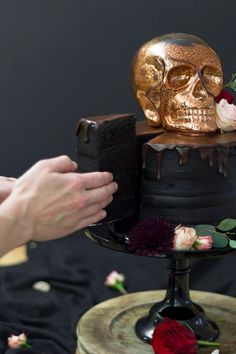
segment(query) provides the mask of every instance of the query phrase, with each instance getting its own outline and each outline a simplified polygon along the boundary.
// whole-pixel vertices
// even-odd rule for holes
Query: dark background
[[[171,0],[98,0],[0,0],[0,107],[1,127],[0,131],[1,153],[1,174],[17,176],[22,173],[38,159],[68,153],[72,158],[76,157],[75,126],[80,116],[126,112],[136,112],[140,115],[129,81],[130,64],[135,51],[146,41],[161,34],[173,32],[184,32],[198,35],[212,46],[221,57],[226,81],[230,78],[232,72],[236,71],[236,39],[235,22],[236,4],[235,0],[228,0],[224,2],[217,0],[181,0],[177,1]]]
[[[211,45],[221,57],[226,82],[236,69],[236,35],[235,26],[236,0],[200,0],[57,0],[0,0],[0,117],[1,175],[17,177],[39,159],[65,154],[76,160],[76,123],[80,117],[101,114],[135,112],[138,119],[143,117],[132,94],[129,76],[131,60],[136,50],[146,41],[158,35],[173,32],[185,32],[199,36]],[[77,233],[70,238],[37,245],[29,244],[30,266],[11,267],[1,271],[1,283],[7,299],[11,298],[22,311],[10,321],[20,323],[20,317],[24,315],[25,308],[17,305],[20,298],[24,298],[29,304],[33,299],[35,294],[28,290],[32,284],[31,279],[48,280],[61,302],[64,288],[68,294],[74,294],[74,303],[68,303],[68,308],[73,309],[73,327],[82,313],[96,303],[116,295],[113,291],[104,287],[103,282],[106,275],[114,268],[126,274],[128,291],[139,291],[167,287],[166,260],[149,259],[122,254],[101,248],[83,237],[81,233]],[[191,288],[214,291],[236,296],[235,256],[194,262],[191,277]],[[64,310],[60,312],[60,305],[56,311],[62,313],[61,323],[69,323],[69,311]],[[74,353],[75,340],[68,349],[60,352],[56,347],[55,353]]]

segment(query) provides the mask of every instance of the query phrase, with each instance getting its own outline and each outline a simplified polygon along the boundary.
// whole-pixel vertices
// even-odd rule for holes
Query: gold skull
[[[215,97],[219,95],[222,89],[223,81],[223,76],[220,59],[213,49],[208,46],[204,41],[197,37],[192,35],[181,33],[174,33],[157,37],[146,43],[138,50],[133,60],[131,77],[133,86],[137,100],[147,119],[147,123],[151,126],[162,126],[164,129],[184,133],[190,135],[199,135],[215,132],[217,128],[216,123]]]

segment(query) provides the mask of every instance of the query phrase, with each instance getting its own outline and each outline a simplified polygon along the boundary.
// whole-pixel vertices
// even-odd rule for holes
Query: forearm
[[[33,233],[33,226],[31,222],[29,217],[27,217],[27,213],[26,206],[27,204],[23,198],[17,198],[13,196],[9,196],[0,206],[0,257],[12,249],[22,245],[29,241],[32,237]]]

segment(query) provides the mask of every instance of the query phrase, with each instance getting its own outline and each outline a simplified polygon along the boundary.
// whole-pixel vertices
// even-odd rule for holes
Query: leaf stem
[[[23,344],[22,343],[21,347],[26,349],[30,349],[33,347],[27,343]]]
[[[219,346],[222,345],[218,342],[212,342],[200,340],[197,340],[198,345],[209,346]]]
[[[112,287],[116,290],[120,292],[122,294],[127,294],[127,292],[122,283],[120,282],[116,282]]]

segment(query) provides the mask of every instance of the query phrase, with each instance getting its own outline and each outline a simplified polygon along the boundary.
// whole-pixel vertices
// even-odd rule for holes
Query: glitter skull
[[[219,95],[222,89],[223,81],[223,75],[220,60],[214,50],[207,45],[204,41],[197,37],[192,35],[180,33],[174,33],[155,38],[145,44],[139,49],[134,58],[132,68],[132,82],[137,100],[147,119],[149,126],[162,126],[165,130],[174,131],[190,135],[200,135],[209,133],[213,133],[217,130],[216,121],[215,97]]]

